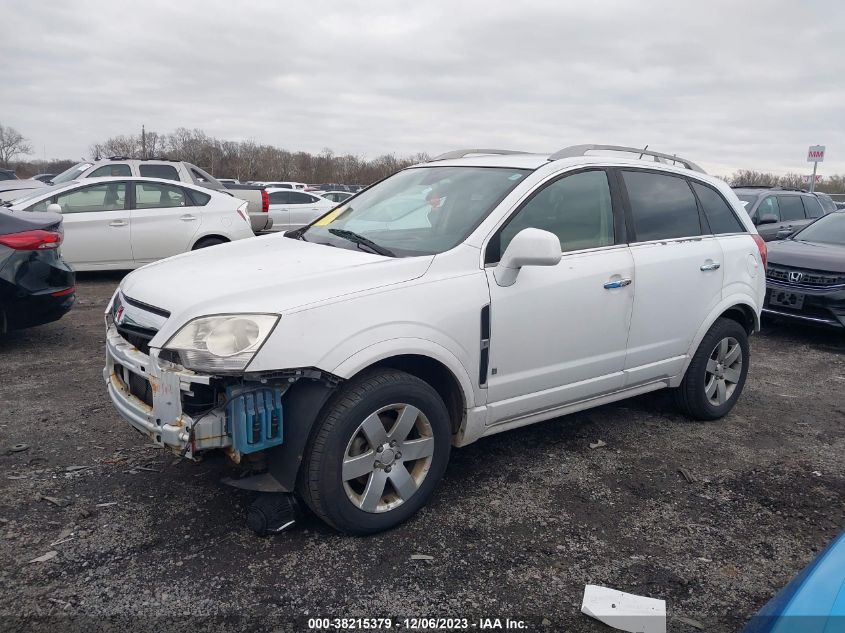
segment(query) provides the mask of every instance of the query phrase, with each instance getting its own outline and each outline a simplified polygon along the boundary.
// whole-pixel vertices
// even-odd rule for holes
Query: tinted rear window
[[[700,201],[711,230],[715,234],[745,232],[744,228],[722,196],[717,191],[703,184],[693,182],[692,186]]]
[[[139,172],[141,176],[146,177],[158,178],[177,181],[180,180],[177,170],[172,165],[154,164],[139,165]]]
[[[623,179],[628,193],[637,241],[668,239],[701,235],[701,229],[697,205],[691,189],[684,178],[667,175],[636,171],[623,171]]]

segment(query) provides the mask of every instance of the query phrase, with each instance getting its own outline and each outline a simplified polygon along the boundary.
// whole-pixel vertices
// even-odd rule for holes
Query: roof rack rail
[[[567,147],[556,152],[549,157],[550,161],[566,158],[584,156],[587,152],[600,150],[615,151],[639,154],[641,159],[643,155],[652,156],[656,162],[670,161],[673,163],[679,163],[688,169],[702,173],[706,173],[699,165],[687,159],[677,156],[649,150],[646,148],[638,148],[623,146],[591,144],[581,144]]]
[[[792,187],[784,187],[777,185],[748,184],[747,184],[740,184],[736,185],[731,185],[731,188],[736,189],[761,189],[783,191],[795,191],[805,193],[809,193],[808,189]]]
[[[151,161],[174,162],[180,162],[176,159],[172,159],[168,157],[158,157],[154,156],[144,157],[135,157],[123,156],[117,155],[119,156],[113,156],[102,158],[98,158],[95,160],[128,160]]]
[[[483,154],[506,155],[524,154],[527,152],[521,151],[494,149],[459,149],[444,153],[433,158],[428,161],[429,162],[461,158],[471,154]]]

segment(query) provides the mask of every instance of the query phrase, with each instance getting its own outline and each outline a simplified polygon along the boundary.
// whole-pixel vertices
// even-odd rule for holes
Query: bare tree
[[[24,136],[14,128],[0,124],[0,164],[7,165],[17,156],[21,154],[28,154],[32,153],[32,146]]]

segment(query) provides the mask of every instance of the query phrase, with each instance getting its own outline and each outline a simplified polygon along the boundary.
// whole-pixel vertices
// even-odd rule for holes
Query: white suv
[[[550,156],[492,150],[459,150],[404,170],[360,193],[303,229],[183,255],[144,267],[125,278],[108,308],[105,382],[120,415],[156,443],[195,459],[207,450],[221,449],[252,473],[233,482],[243,488],[299,496],[322,519],[339,530],[360,534],[382,531],[412,516],[428,499],[446,469],[450,450],[489,435],[662,388],[672,389],[682,409],[695,420],[714,420],[726,415],[740,396],[749,367],[748,335],[757,330],[764,296],[766,248],[733,191],[689,161],[654,152],[592,145],[566,148]],[[620,150],[649,155],[653,162],[617,157]]]

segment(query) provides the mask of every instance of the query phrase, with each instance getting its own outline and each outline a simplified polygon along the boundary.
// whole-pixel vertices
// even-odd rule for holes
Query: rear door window
[[[805,215],[804,208],[801,202],[801,197],[797,195],[792,196],[777,196],[781,211],[781,221],[800,220],[805,219]]]
[[[807,196],[801,198],[804,206],[807,218],[817,218],[824,215],[824,210],[818,198]]]
[[[101,166],[94,170],[86,176],[87,178],[100,177],[132,177],[131,170],[128,164],[122,164],[117,163]]]
[[[173,165],[161,164],[143,164],[139,166],[139,173],[141,177],[156,178],[178,181],[180,180],[177,170]]]
[[[721,195],[711,187],[692,181],[692,186],[702,206],[710,228],[714,234],[745,232],[744,228],[730,207]]]
[[[288,193],[289,199],[289,204],[312,204],[318,200],[314,197],[304,193],[296,191],[292,191]]]
[[[289,204],[289,192],[285,191],[274,191],[269,194],[269,204]]]
[[[142,182],[135,182],[135,208],[140,209],[163,208],[193,206],[188,200],[183,189],[180,187],[168,185],[162,183]]]
[[[630,204],[636,240],[644,241],[695,236],[701,235],[701,227],[697,204],[686,178],[649,172],[623,170],[622,173]]]

